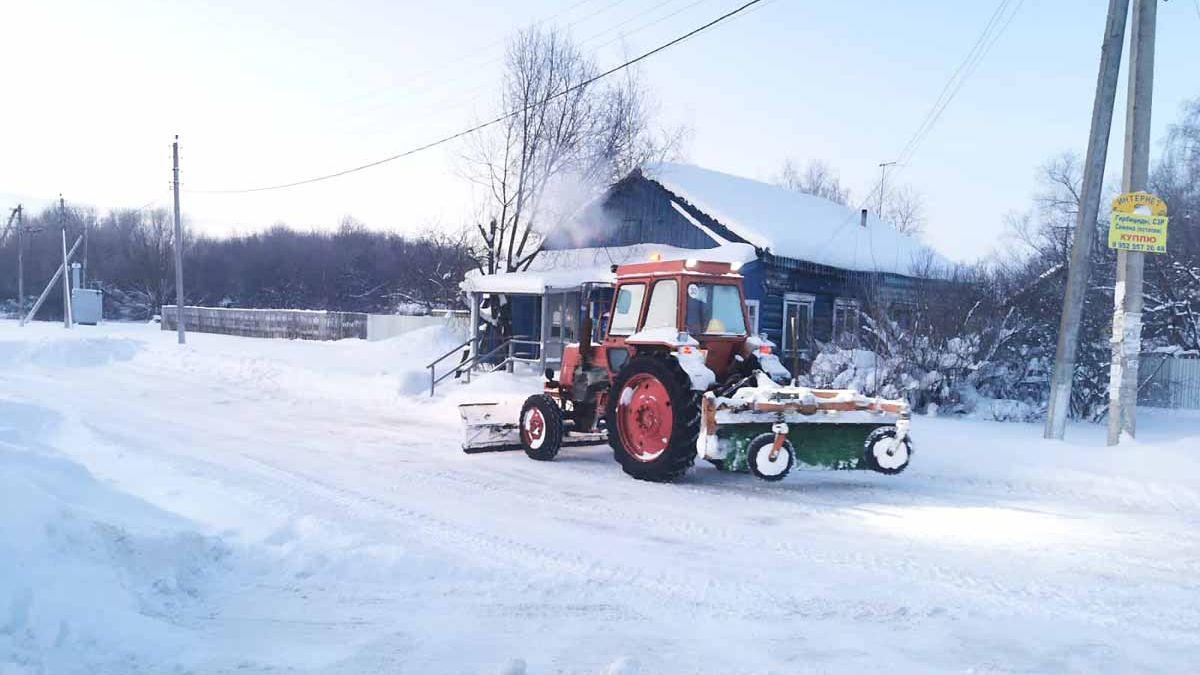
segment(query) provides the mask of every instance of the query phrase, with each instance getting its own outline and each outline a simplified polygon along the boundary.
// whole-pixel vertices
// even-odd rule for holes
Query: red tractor
[[[731,264],[688,260],[620,265],[606,333],[601,343],[591,341],[591,319],[585,319],[581,332],[589,340],[566,346],[557,378],[548,369],[544,391],[525,400],[517,424],[492,419],[496,404],[468,404],[460,407],[468,429],[467,450],[510,443],[513,431],[530,459],[553,460],[563,445],[608,441],[624,471],[637,479],[668,482],[683,476],[699,456],[723,470],[748,470],[764,480],[781,480],[796,463],[842,469],[866,468],[897,474],[907,466],[910,450],[907,403],[865,397],[852,390],[820,390],[789,385],[790,377],[765,338],[749,334],[741,277]]]

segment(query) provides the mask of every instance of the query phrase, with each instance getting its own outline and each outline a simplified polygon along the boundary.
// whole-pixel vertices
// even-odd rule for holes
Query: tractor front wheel
[[[883,426],[875,429],[869,434],[864,444],[864,457],[867,467],[874,471],[889,475],[899,474],[908,466],[912,450],[910,438],[897,439],[898,429],[894,426]]]
[[[563,413],[558,404],[548,394],[531,395],[524,403],[520,417],[520,435],[521,443],[528,457],[540,461],[549,461],[555,458],[561,446],[563,435]]]
[[[692,466],[696,457],[696,443],[700,430],[700,392],[692,391],[690,379],[676,360],[668,356],[645,355],[633,358],[616,376],[607,403],[606,425],[614,457],[626,473],[637,479],[664,482],[679,479]]]
[[[784,439],[778,451],[774,450],[775,433],[763,433],[751,440],[747,447],[747,459],[750,471],[756,477],[769,482],[781,481],[790,471],[794,466],[795,454],[794,449],[790,441]]]

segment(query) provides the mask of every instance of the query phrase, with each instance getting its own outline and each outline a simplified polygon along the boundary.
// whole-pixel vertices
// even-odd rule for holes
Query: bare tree
[[[631,72],[615,85],[588,84],[598,69],[565,34],[555,29],[534,27],[517,33],[508,45],[500,101],[502,111],[513,113],[491,133],[477,136],[468,152],[469,176],[485,190],[485,200],[476,227],[481,243],[480,268],[487,273],[525,270],[540,250],[543,234],[571,215],[574,206],[640,164],[677,152],[683,137],[682,131],[656,137],[651,130],[652,105],[636,74]]]
[[[773,181],[780,186],[791,190],[824,198],[839,204],[846,205],[850,202],[850,190],[841,184],[838,173],[822,160],[811,160],[802,168],[789,157]]]
[[[901,233],[912,235],[918,235],[922,233],[925,222],[924,197],[910,186],[906,185],[890,192],[886,199],[882,219],[890,224]]]

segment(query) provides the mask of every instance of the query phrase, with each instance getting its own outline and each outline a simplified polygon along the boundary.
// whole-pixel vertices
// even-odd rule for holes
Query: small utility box
[[[98,289],[74,288],[71,292],[71,301],[72,317],[75,323],[90,325],[96,325],[102,318],[102,291]]]

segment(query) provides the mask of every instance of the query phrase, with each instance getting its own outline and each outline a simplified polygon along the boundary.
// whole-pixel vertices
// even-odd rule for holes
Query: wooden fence
[[[321,340],[335,340],[347,338],[367,339],[368,314],[362,313],[334,312],[303,310],[251,309],[236,309],[184,306],[183,311],[185,329],[190,331],[252,337]],[[176,306],[164,305],[161,312],[161,326],[163,330],[176,330]]]

